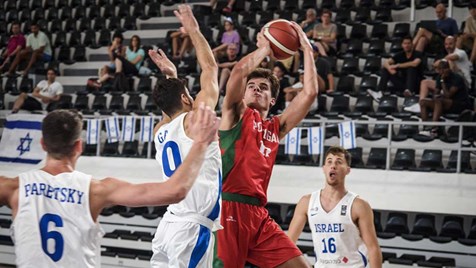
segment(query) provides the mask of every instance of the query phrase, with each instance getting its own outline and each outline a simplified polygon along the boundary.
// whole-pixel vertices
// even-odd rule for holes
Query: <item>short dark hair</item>
[[[21,26],[21,23],[20,22],[15,20],[15,22],[14,20],[11,24],[11,28],[13,25],[17,25]]]
[[[113,35],[112,40],[114,40],[116,38],[120,38],[122,42],[124,39],[124,38],[121,32],[115,32]]]
[[[55,68],[51,67],[48,67],[46,71],[46,75],[49,71],[52,71],[56,74],[54,75],[58,75],[58,73]]]
[[[83,125],[82,117],[76,110],[56,110],[51,112],[43,119],[42,128],[42,132],[44,145],[49,156],[55,159],[60,159],[66,156],[71,156],[75,142],[80,138]]]
[[[279,94],[280,84],[278,78],[274,76],[271,70],[262,68],[257,68],[247,76],[246,82],[247,82],[252,79],[257,78],[264,78],[268,80],[270,82],[271,86],[271,96],[276,99],[278,99],[277,98]]]
[[[158,80],[153,92],[153,98],[155,102],[164,113],[171,117],[175,113],[182,109],[181,95],[186,93],[186,89],[185,85],[183,81],[177,78],[170,78],[166,79],[164,78]]]
[[[413,39],[410,35],[407,35],[403,37],[401,41],[402,44],[404,40],[410,40],[412,43]]]
[[[332,13],[331,10],[327,9],[323,9],[321,13],[321,16],[325,14],[327,14],[332,17]]]
[[[325,154],[324,160],[328,158],[326,157],[330,154],[335,155],[339,155],[343,154],[348,166],[352,165],[351,164],[351,155],[347,150],[342,147],[338,146],[333,146],[329,148]]]
[[[469,9],[473,9],[476,8],[476,1],[471,1],[468,6]]]

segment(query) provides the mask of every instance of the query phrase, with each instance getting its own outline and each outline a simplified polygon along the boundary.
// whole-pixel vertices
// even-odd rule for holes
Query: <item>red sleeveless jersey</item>
[[[279,119],[276,115],[270,119],[263,120],[256,109],[246,108],[242,118],[235,127],[229,130],[219,132],[223,167],[223,192],[239,194],[255,197],[260,199],[261,205],[265,205],[267,201],[267,190],[278,149],[279,143],[279,136],[280,128]]]

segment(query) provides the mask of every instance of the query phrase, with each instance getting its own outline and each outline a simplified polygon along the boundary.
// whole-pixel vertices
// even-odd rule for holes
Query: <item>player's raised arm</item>
[[[222,109],[222,123],[219,129],[226,130],[231,129],[239,120],[245,108],[243,100],[246,88],[246,79],[249,74],[256,69],[266,56],[270,55],[271,51],[269,41],[263,36],[263,30],[257,35],[257,45],[258,49],[250,53],[240,60],[233,68],[226,86],[227,90],[227,93],[224,98]]]
[[[308,220],[307,212],[308,210],[310,198],[311,195],[304,195],[300,200],[296,206],[293,217],[292,219],[287,233],[290,239],[295,243],[296,243],[298,239],[302,232],[305,225]]]
[[[174,11],[176,17],[181,21],[184,31],[189,34],[192,43],[195,48],[197,57],[198,64],[200,65],[201,70],[200,83],[201,89],[196,98],[196,103],[193,109],[196,109],[198,103],[203,102],[208,106],[214,108],[218,101],[219,96],[218,77],[218,67],[208,42],[200,31],[198,24],[189,5],[179,5],[178,10]]]
[[[280,116],[281,127],[280,138],[282,138],[300,122],[305,117],[308,112],[309,108],[316,99],[318,91],[318,84],[316,67],[314,62],[312,46],[300,26],[296,22],[291,22],[293,27],[298,34],[304,58],[304,70],[303,89],[292,101]]]
[[[206,106],[202,102],[196,112],[191,112],[191,122],[190,129],[191,137],[194,141],[191,150],[183,162],[174,173],[170,179],[165,182],[159,183],[155,183],[133,184],[113,178],[109,178],[99,181],[93,181],[91,185],[91,193],[94,197],[90,199],[95,203],[91,205],[93,209],[92,213],[98,213],[103,207],[117,204],[131,207],[140,206],[165,205],[178,202],[184,199],[191,188],[197,177],[204,160],[206,151],[209,144],[217,139],[217,132],[220,120],[216,116],[215,112],[208,106]]]

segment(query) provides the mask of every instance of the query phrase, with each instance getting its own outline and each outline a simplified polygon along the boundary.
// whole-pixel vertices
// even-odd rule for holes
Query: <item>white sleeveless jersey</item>
[[[321,205],[320,198],[321,191],[317,191],[311,194],[308,211],[308,219],[312,234],[313,243],[316,256],[316,261],[313,267],[348,267],[361,268],[367,266],[367,249],[360,236],[359,230],[352,220],[351,210],[353,202],[357,195],[349,191],[336,206],[329,213],[325,212]]]
[[[218,140],[210,144],[207,150],[204,162],[197,178],[192,188],[184,200],[176,204],[168,205],[168,211],[177,216],[196,215],[207,217],[211,221],[215,222],[214,226],[219,226],[221,199],[221,164],[221,155]],[[164,179],[169,179],[188,154],[194,141],[187,136],[184,129],[184,118],[187,113],[183,113],[168,123],[160,127],[154,138],[154,142],[157,150],[156,159],[162,167]]]
[[[12,225],[12,239],[15,245],[16,263],[18,267],[100,267],[100,240],[103,234],[99,225],[93,221],[90,210],[89,195],[91,176],[75,171],[71,173],[62,173],[56,176],[40,170],[19,174],[19,185],[18,208],[17,214]]]

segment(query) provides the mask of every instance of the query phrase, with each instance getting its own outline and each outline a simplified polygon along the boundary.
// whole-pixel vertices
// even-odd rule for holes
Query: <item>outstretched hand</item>
[[[298,35],[300,43],[300,46],[301,50],[310,49],[312,50],[312,47],[306,34],[303,30],[300,25],[293,21],[291,21],[291,26],[294,28]]]
[[[216,114],[209,106],[205,106],[205,103],[201,102],[196,110],[190,112],[190,135],[195,143],[202,143],[209,144],[214,141],[218,139],[217,131],[220,123],[220,119],[216,115]]]
[[[182,33],[189,33],[199,31],[199,26],[193,14],[191,7],[187,5],[182,4],[178,6],[178,10],[174,10],[174,12],[175,16],[179,19],[183,27],[181,30]]]
[[[165,54],[162,49],[159,49],[158,52],[152,49],[148,51],[148,53],[152,60],[161,71],[164,74],[169,77],[177,78],[177,71],[176,67],[168,58]]]

